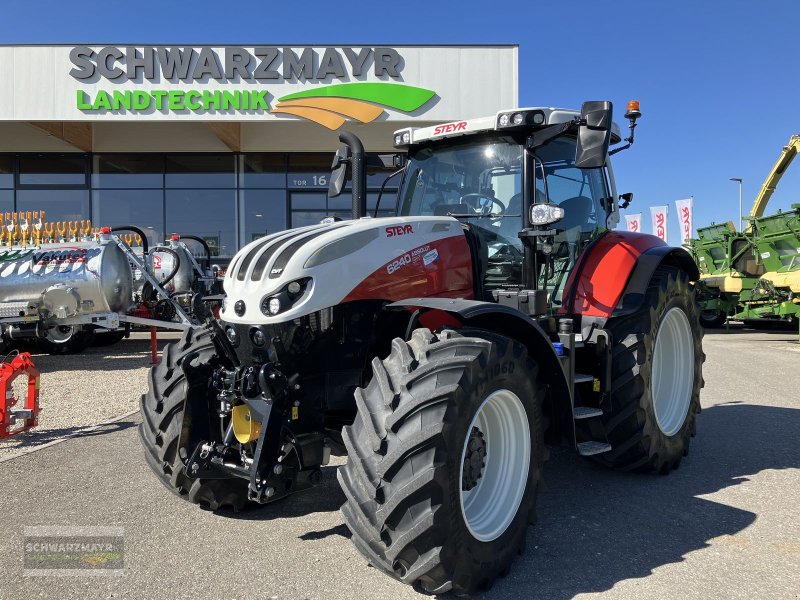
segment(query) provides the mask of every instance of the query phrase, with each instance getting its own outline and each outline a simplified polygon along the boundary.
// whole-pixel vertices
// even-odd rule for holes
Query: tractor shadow
[[[145,339],[125,339],[115,344],[107,346],[91,346],[78,353],[73,354],[53,355],[43,353],[35,344],[22,342],[16,345],[14,349],[31,354],[35,365],[41,373],[60,372],[91,371],[124,371],[151,367],[150,341]],[[165,346],[175,340],[158,338],[158,353],[159,359]]]
[[[565,600],[580,594],[608,591],[621,581],[647,577],[660,566],[681,562],[687,554],[710,546],[713,539],[734,535],[751,525],[758,515],[702,497],[746,482],[761,471],[800,468],[800,458],[795,449],[796,432],[800,429],[800,410],[728,402],[707,408],[698,417],[698,437],[692,439],[691,450],[679,469],[666,476],[621,473],[602,468],[575,455],[571,450],[555,448],[545,468],[543,488],[538,500],[538,524],[529,530],[526,553],[516,559],[508,576],[497,581],[485,598],[517,600],[521,597]],[[336,479],[336,466],[324,467],[322,481],[317,487],[297,493],[276,503],[238,513],[220,512],[230,518],[263,521],[286,518],[301,518],[313,513],[338,510],[345,499]],[[333,537],[350,538],[349,530],[342,523],[321,531],[309,531],[298,537],[305,542]]]
[[[253,506],[238,513],[224,510],[219,511],[219,515],[240,520],[249,520],[268,521],[278,519],[289,519],[303,517],[313,513],[338,511],[345,501],[345,497],[336,478],[337,466],[325,466],[321,468],[322,477],[320,483],[312,488],[300,491],[273,503],[260,506]],[[349,539],[349,531],[343,524],[329,530],[314,532],[307,532],[300,537],[304,540],[315,540],[322,539],[331,535],[340,535]]]
[[[688,553],[708,547],[712,539],[741,532],[755,521],[757,514],[701,497],[749,481],[749,477],[762,471],[800,468],[800,456],[796,451],[796,433],[800,427],[800,410],[730,403],[707,407],[698,417],[698,436],[692,440],[690,452],[679,469],[668,476],[627,474],[607,470],[581,459],[569,451],[554,452],[544,471],[545,485],[538,504],[539,523],[529,531],[527,552],[516,560],[509,576],[497,582],[491,593],[492,598],[529,598],[566,599],[581,594],[607,591],[620,581],[646,577],[662,565],[681,562]]]

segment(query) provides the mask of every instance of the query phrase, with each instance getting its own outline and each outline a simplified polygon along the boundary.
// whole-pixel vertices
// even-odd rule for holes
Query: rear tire
[[[156,476],[171,492],[191,502],[212,510],[227,507],[238,511],[246,506],[248,482],[240,478],[211,480],[189,478],[184,473],[184,463],[192,449],[179,448],[185,400],[189,383],[196,384],[196,380],[188,383],[181,365],[189,354],[197,353],[191,364],[196,367],[209,366],[207,373],[211,370],[209,365],[216,357],[210,328],[190,328],[184,332],[180,341],[166,345],[160,363],[149,370],[149,390],[141,399],[142,422],[139,427],[139,433],[148,465]]]
[[[528,524],[533,521],[544,450],[541,404],[544,388],[537,382],[537,368],[519,342],[487,332],[475,331],[467,338],[449,330],[434,336],[428,329],[417,329],[408,343],[395,338],[389,358],[372,360],[374,377],[366,389],[355,390],[358,411],[354,424],[343,431],[349,462],[337,472],[347,499],[341,510],[356,547],[373,565],[397,579],[431,593],[469,594],[489,587],[495,579],[507,572],[515,556],[524,550]]]
[[[718,328],[724,325],[727,319],[727,315],[721,311],[709,311],[703,310],[699,312],[699,321],[703,328]]]
[[[641,311],[632,315],[610,320],[607,327],[611,332],[614,344],[612,362],[611,403],[613,411],[603,417],[607,438],[612,447],[610,452],[593,456],[592,459],[610,467],[623,470],[654,471],[664,474],[677,467],[689,449],[690,438],[695,435],[695,418],[700,409],[699,393],[703,386],[702,367],[705,357],[702,348],[703,330],[700,326],[694,291],[685,272],[671,267],[658,267],[654,273]]]
[[[60,326],[56,325],[45,330],[45,337],[37,338],[37,345],[42,352],[53,355],[57,355],[76,354],[81,352],[92,344],[94,337],[94,333],[91,329],[78,326]]]
[[[98,329],[94,331],[94,338],[91,345],[95,347],[105,347],[113,345],[125,338],[126,332],[124,329],[120,329],[111,331],[103,329]]]

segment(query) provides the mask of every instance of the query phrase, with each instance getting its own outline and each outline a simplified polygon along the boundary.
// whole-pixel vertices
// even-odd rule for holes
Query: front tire
[[[179,442],[184,419],[184,403],[189,385],[197,385],[197,381],[188,382],[182,366],[183,361],[196,353],[190,365],[198,368],[195,377],[202,377],[204,369],[210,375],[210,365],[216,358],[211,329],[204,327],[185,330],[179,342],[168,344],[164,349],[161,361],[150,370],[148,392],[141,397],[141,408],[142,422],[139,427],[139,435],[144,448],[147,463],[160,482],[176,495],[211,510],[216,510],[225,507],[239,511],[247,505],[247,481],[239,478],[210,480],[189,478],[184,472],[184,462],[190,449],[181,448]],[[197,415],[197,419],[205,419],[206,415]]]
[[[610,452],[593,456],[594,460],[615,469],[665,473],[677,467],[688,452],[691,437],[695,435],[695,418],[700,409],[699,393],[703,386],[702,367],[705,357],[702,348],[703,330],[700,326],[694,291],[685,272],[671,267],[658,267],[655,272],[648,288],[642,310],[632,315],[610,320],[607,326],[611,333],[613,342],[611,396],[612,413],[603,416],[607,438],[612,447]]]
[[[355,390],[358,413],[354,424],[343,431],[349,461],[337,473],[347,500],[341,510],[356,547],[372,564],[397,579],[431,593],[467,594],[489,587],[495,578],[506,573],[516,555],[524,550],[528,523],[533,521],[544,450],[541,404],[544,390],[537,380],[537,366],[530,360],[524,346],[508,338],[482,331],[464,337],[450,330],[434,335],[427,329],[416,330],[408,343],[395,338],[391,355],[383,361],[373,359],[373,378],[367,388]]]

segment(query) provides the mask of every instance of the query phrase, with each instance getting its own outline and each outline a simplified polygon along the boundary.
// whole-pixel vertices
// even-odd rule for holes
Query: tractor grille
[[[259,258],[256,264],[256,270],[260,267],[261,271],[276,251],[284,242],[297,236],[317,229],[324,226],[318,226],[297,230],[291,230],[267,237],[261,242],[251,249],[238,266],[238,271],[235,278],[240,281],[244,281],[246,277],[246,273],[250,265],[257,255],[267,246],[270,246]]]

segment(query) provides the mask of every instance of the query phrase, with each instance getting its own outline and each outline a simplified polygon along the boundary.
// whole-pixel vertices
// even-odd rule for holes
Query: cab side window
[[[543,164],[536,164],[536,202],[545,202],[545,186],[541,175],[543,165],[549,202],[560,205],[565,211],[565,218],[555,226],[560,230],[580,232],[582,234],[589,234],[606,227],[606,211],[604,207],[604,200],[608,195],[603,169],[580,169],[575,166],[576,141],[574,137],[559,138],[537,150],[536,154]]]

